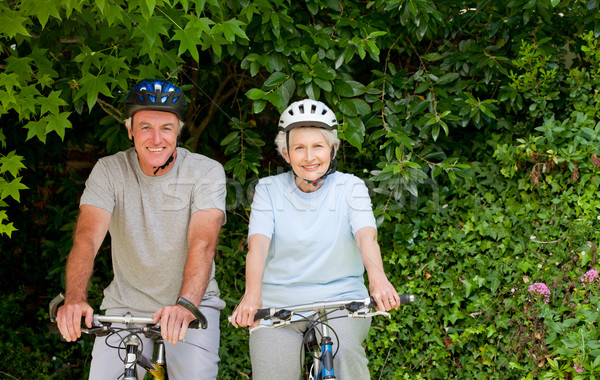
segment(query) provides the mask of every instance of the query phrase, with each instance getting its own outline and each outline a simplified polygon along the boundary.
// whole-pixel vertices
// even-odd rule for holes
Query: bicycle
[[[92,328],[87,328],[82,321],[82,332],[94,336],[106,336],[107,342],[109,338],[116,335],[120,338],[119,344],[113,347],[119,351],[119,356],[123,362],[123,374],[117,379],[128,380],[137,380],[137,366],[143,367],[154,380],[168,380],[164,342],[161,335],[160,322],[154,323],[152,317],[137,317],[128,312],[124,315],[107,315],[93,314]],[[187,327],[204,329],[208,327],[206,318],[199,309],[186,299],[179,297],[176,302],[191,312],[197,318]],[[140,334],[154,341],[155,347],[153,358],[148,358],[142,354],[142,343]],[[61,292],[49,304],[50,321],[55,324],[58,305],[64,301],[64,296]],[[113,327],[112,323],[125,325],[125,327]],[[125,355],[121,356],[121,350],[125,350]]]
[[[328,315],[335,311],[346,310],[349,314],[342,316],[336,316],[329,319],[348,318],[367,318],[380,315],[390,318],[391,316],[388,312],[371,310],[377,306],[372,296],[364,299],[326,302],[320,302],[276,308],[269,308],[259,309],[255,315],[255,320],[271,321],[270,325],[261,324],[251,329],[250,333],[262,328],[279,328],[292,323],[303,321],[310,321],[310,326],[304,334],[303,344],[305,349],[312,354],[312,364],[308,370],[308,380],[336,379],[333,359],[338,351],[333,351],[334,342],[330,335],[330,330],[336,335],[332,328],[327,324],[328,320]],[[400,295],[400,304],[407,304],[415,300],[414,295]],[[301,313],[315,312],[317,316],[313,321]],[[315,330],[319,325],[321,338],[319,343]],[[295,315],[300,318],[292,319]],[[301,359],[302,364],[305,359]]]

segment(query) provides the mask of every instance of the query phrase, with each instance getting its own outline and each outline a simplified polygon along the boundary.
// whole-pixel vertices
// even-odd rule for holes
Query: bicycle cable
[[[138,331],[132,331],[126,328],[113,328],[113,331],[106,336],[105,341],[106,346],[113,349],[116,349],[120,360],[126,365],[127,359],[127,353],[126,351],[127,347],[125,341],[130,337],[135,336],[139,343],[138,348],[136,351],[136,363],[138,362],[139,358],[143,356],[144,343],[141,337],[138,333]],[[116,345],[109,343],[109,339],[115,335],[119,337],[118,345]],[[127,336],[122,336],[120,333],[124,331],[128,332]],[[122,355],[122,351],[125,351],[125,356]]]
[[[297,315],[309,323],[309,327],[307,329],[303,334],[303,346],[308,348],[306,343],[309,341],[307,339],[312,330],[315,332],[315,336],[316,338],[316,333],[319,326],[325,325],[334,336],[335,340],[332,340],[332,347],[334,344],[336,348],[332,355],[332,359],[334,359],[339,351],[340,346],[339,341],[339,337],[337,333],[334,328],[332,328],[330,324],[324,321],[325,319],[329,320],[333,320],[338,319],[347,318],[347,316],[341,316],[330,318],[328,318],[330,314],[336,311],[342,311],[347,309],[343,307],[338,308],[327,311],[322,315],[317,314],[319,317],[313,320],[306,316],[299,314]],[[300,353],[300,364],[302,369],[304,367],[303,356],[301,351]],[[316,357],[311,350],[310,354],[313,359],[320,359],[320,357]],[[320,338],[322,339],[322,335]]]

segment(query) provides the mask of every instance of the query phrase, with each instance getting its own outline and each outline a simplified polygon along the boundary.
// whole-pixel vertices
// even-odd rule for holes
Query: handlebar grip
[[[58,307],[59,304],[64,301],[65,297],[63,293],[59,293],[49,304],[49,312],[50,320],[52,323],[56,322],[57,311]]]
[[[255,315],[254,320],[259,320],[271,315],[271,310],[270,308],[266,308],[264,309],[258,309]]]
[[[403,295],[399,295],[399,301],[400,305],[407,304],[408,304],[415,301],[415,296],[413,295],[405,294],[401,294]],[[369,307],[376,307],[376,303],[373,297],[371,295],[370,299],[370,303]]]
[[[196,320],[191,322],[189,325],[190,328],[198,328],[198,324],[202,329],[205,329],[209,326],[206,318],[200,310],[192,303],[186,299],[182,297],[178,297],[176,303],[177,304],[185,308],[193,314]]]

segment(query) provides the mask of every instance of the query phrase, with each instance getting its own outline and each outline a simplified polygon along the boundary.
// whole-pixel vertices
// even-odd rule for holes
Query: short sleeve
[[[226,212],[226,179],[223,167],[218,163],[214,161],[214,165],[197,181],[194,191],[194,196],[191,210],[193,214],[196,211],[214,208]]]
[[[111,183],[111,178],[107,168],[101,159],[94,166],[88,178],[85,183],[85,188],[80,201],[80,206],[85,204],[95,206],[106,210],[112,213],[115,207],[116,201],[113,187]]]
[[[271,239],[274,233],[274,218],[273,201],[267,185],[270,181],[270,177],[259,181],[256,187],[251,206],[251,211],[248,236],[251,236],[255,234],[261,234]]]
[[[376,221],[372,209],[371,200],[366,186],[363,181],[357,178],[352,184],[348,194],[349,216],[349,220],[353,235],[362,228],[367,227],[371,227],[376,228]]]

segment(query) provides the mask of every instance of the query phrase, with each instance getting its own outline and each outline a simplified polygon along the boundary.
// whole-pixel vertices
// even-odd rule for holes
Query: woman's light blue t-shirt
[[[360,228],[376,226],[367,187],[362,180],[352,175],[336,172],[326,178],[322,186],[316,192],[304,193],[295,185],[292,171],[261,179],[255,189],[249,226],[249,236],[260,233],[271,239],[263,276],[262,293],[263,307],[280,307],[314,302],[367,297],[368,293],[364,283],[364,266],[354,235]]]

